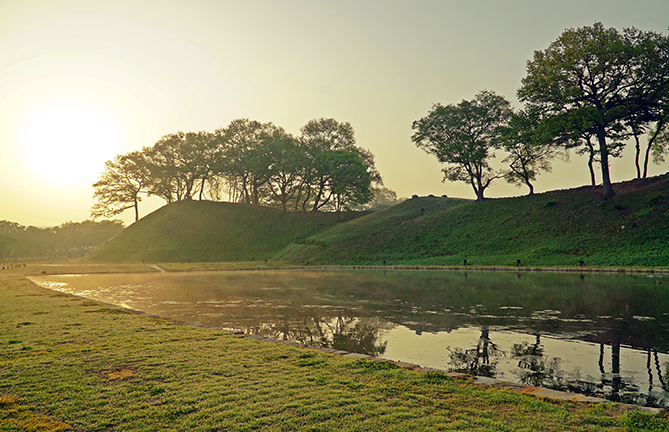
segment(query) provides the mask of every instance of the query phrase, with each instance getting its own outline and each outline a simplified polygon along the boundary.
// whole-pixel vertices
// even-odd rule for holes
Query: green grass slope
[[[168,205],[146,216],[97,248],[89,255],[89,259],[96,261],[196,262],[265,260],[298,238],[307,237],[338,223],[335,214],[311,213],[284,213],[276,209],[249,205],[200,201],[187,201]],[[347,219],[357,216],[346,214]]]
[[[589,266],[669,266],[669,174],[649,179],[636,180],[615,185],[617,198],[606,201],[602,200],[600,188],[584,187],[529,196],[488,200],[482,203],[444,198],[418,198],[409,200],[391,208],[331,228],[306,239],[302,244],[292,244],[277,255],[276,259],[297,263],[324,264],[383,264],[461,265],[466,258],[471,265],[515,265],[518,258],[524,266],[543,266],[547,265],[576,266],[581,259]]]

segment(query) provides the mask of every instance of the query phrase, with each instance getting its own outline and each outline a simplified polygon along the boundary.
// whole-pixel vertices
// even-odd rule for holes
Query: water
[[[465,372],[533,385],[603,397],[610,400],[669,408],[669,279],[651,275],[614,275],[432,271],[268,271],[201,272],[132,274],[35,276],[31,279],[40,286],[187,322],[373,355],[439,369]]]

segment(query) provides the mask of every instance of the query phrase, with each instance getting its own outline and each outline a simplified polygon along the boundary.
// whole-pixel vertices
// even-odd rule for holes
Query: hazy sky
[[[434,194],[474,198],[471,187],[463,183],[442,183],[441,165],[411,142],[411,122],[425,115],[434,103],[456,103],[484,89],[493,90],[517,104],[515,94],[534,50],[543,50],[567,28],[602,22],[608,27],[634,27],[668,33],[669,0],[456,1],[308,1],[276,0],[102,1],[0,0],[0,218],[26,225],[48,226],[89,218],[93,183],[112,156],[154,144],[163,135],[178,131],[213,130],[241,117],[277,124],[295,135],[308,120],[327,116],[353,124],[358,144],[372,151],[386,185],[402,196]],[[541,176],[535,185],[538,192],[587,184],[590,180],[585,161],[573,155],[570,163],[556,162],[552,173]],[[626,158],[612,162],[612,181],[617,182],[635,177],[630,148]],[[497,181],[486,193],[491,197],[526,194],[526,190]],[[163,200],[154,198],[139,207],[142,216],[161,205]],[[667,165],[651,167],[651,175],[667,172]],[[121,216],[126,221],[132,220],[131,210]]]

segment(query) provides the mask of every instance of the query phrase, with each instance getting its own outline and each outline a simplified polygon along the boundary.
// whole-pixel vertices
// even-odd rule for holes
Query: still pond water
[[[31,279],[40,286],[191,323],[373,355],[439,369],[457,371],[608,398],[612,400],[650,406],[669,407],[669,279],[651,275],[615,275],[433,271],[308,271],[268,270],[132,274],[35,276]]]

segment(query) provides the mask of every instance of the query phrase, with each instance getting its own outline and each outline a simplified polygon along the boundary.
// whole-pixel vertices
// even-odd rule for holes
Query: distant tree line
[[[370,202],[374,197],[374,189],[382,184],[381,177],[375,167],[374,158],[370,152],[357,146],[352,125],[329,118],[321,118],[308,122],[300,131],[300,136],[295,137],[276,125],[245,119],[234,120],[227,126],[211,132],[176,132],[163,137],[151,147],[117,156],[106,163],[104,172],[93,186],[95,202],[91,211],[93,217],[110,217],[132,208],[138,221],[141,194],[157,196],[170,203],[186,200],[221,200],[227,194],[228,201],[277,207],[287,211],[339,211]]]
[[[0,258],[5,259],[40,257],[65,257],[69,258],[83,256],[95,247],[122,231],[123,226],[121,221],[95,221],[88,220],[81,222],[67,222],[55,227],[42,228],[31,226],[22,226],[17,223],[8,221],[0,221]]]
[[[649,159],[658,164],[664,163],[669,150],[669,38],[659,33],[631,28],[621,31],[596,23],[592,26],[567,30],[545,50],[535,52],[532,60],[527,62],[527,73],[517,94],[524,107],[514,112],[507,100],[491,91],[481,91],[471,100],[447,105],[435,104],[426,116],[414,122],[412,140],[418,147],[435,156],[444,164],[444,180],[468,182],[472,187],[479,202],[483,200],[485,191],[494,179],[503,178],[512,183],[528,186],[530,195],[534,193],[533,182],[540,173],[551,170],[551,161],[558,157],[566,158],[570,149],[588,157],[588,167],[593,187],[597,182],[595,164],[599,164],[604,199],[615,197],[609,170],[610,159],[621,156],[624,148],[634,141],[636,178],[647,178]],[[505,152],[506,169],[494,169],[489,163],[498,149]]]

